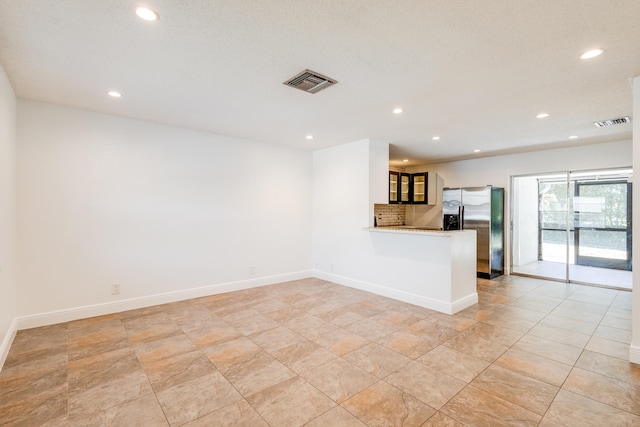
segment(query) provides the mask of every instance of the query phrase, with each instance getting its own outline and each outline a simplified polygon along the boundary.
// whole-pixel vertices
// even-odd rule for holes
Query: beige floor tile
[[[606,315],[610,317],[615,317],[627,320],[630,320],[632,316],[632,310],[629,308],[624,308],[612,307],[607,311]]]
[[[81,359],[70,361],[68,365],[68,380],[70,388],[72,392],[81,390],[87,388],[95,387],[118,378],[141,372],[142,368],[134,351],[130,348],[120,350],[116,350],[91,356]]]
[[[428,405],[436,409],[440,408],[450,399],[463,388],[467,385],[467,383],[423,364],[416,362],[412,362],[408,366],[397,371],[385,378],[386,382],[417,398]]]
[[[579,301],[565,300],[557,307],[561,308],[565,308],[573,310],[592,313],[603,314],[608,310],[608,306],[604,305],[582,302]]]
[[[343,403],[343,407],[369,426],[396,426],[400,427],[419,426],[434,414],[435,410],[411,395],[406,393],[382,380],[362,391]]]
[[[606,326],[601,324],[596,330],[593,335],[599,337],[608,339],[620,342],[627,344],[631,343],[631,329],[621,329],[614,327]]]
[[[343,329],[336,329],[334,330],[323,334],[314,339],[313,341],[339,356],[342,356],[361,347],[370,343],[370,341],[358,335]]]
[[[318,315],[322,319],[331,323],[339,327],[344,327],[348,325],[362,320],[366,318],[366,317],[359,314],[349,311],[347,311],[343,308],[341,308],[336,310]]]
[[[489,366],[488,362],[457,351],[442,345],[435,348],[418,359],[419,362],[452,376],[462,381],[469,382]]]
[[[289,307],[289,305],[277,299],[269,299],[253,306],[252,308],[258,312],[264,314],[275,311],[283,309]]]
[[[618,317],[607,314],[603,318],[600,324],[602,326],[606,326],[616,328],[618,329],[631,330],[632,328],[631,320]]]
[[[49,426],[119,424],[253,426],[280,425],[453,425],[533,425],[545,414],[542,425],[636,425],[640,414],[640,368],[628,362],[632,300],[632,293],[512,276],[502,276],[492,280],[478,279],[479,303],[453,316],[317,279],[303,279],[17,332],[0,376],[0,424]]]
[[[556,342],[528,334],[523,337],[512,348],[524,351],[569,365],[573,365],[581,355],[582,348]]]
[[[629,356],[629,345],[621,342],[611,340],[604,338],[593,336],[584,349],[587,350],[598,353],[614,357],[625,360],[628,360]]]
[[[102,381],[82,387],[78,386],[69,388],[68,408],[70,417],[79,417],[90,416],[103,410],[135,400],[153,393],[147,377],[142,369],[123,375],[118,375],[115,379]]]
[[[196,350],[198,349],[186,335],[182,334],[142,344],[135,347],[135,351],[140,361],[146,363],[186,353]]]
[[[562,307],[558,307],[550,314],[553,316],[571,319],[586,323],[592,327],[586,330],[579,330],[579,332],[589,333],[593,332],[603,317],[603,314],[599,313],[594,313],[582,311],[579,311]],[[559,318],[559,327],[571,326],[571,323]]]
[[[515,330],[503,325],[493,325],[485,323],[479,323],[466,330],[459,335],[461,337],[472,335],[477,338],[502,344],[507,346],[511,346],[523,336],[522,332]]]
[[[362,369],[343,359],[338,358],[303,373],[302,372],[301,376],[336,402],[340,403],[354,395],[377,381],[377,378]]]
[[[416,359],[432,349],[433,345],[430,341],[407,332],[402,331],[398,331],[380,339],[378,343],[394,351],[412,359]]]
[[[635,385],[606,376],[588,371],[578,368],[574,368],[568,377],[562,388],[572,392],[609,405],[625,411],[640,415],[640,386]]]
[[[364,319],[346,326],[345,329],[371,341],[376,341],[399,330],[400,328],[382,323],[370,317],[371,318]]]
[[[546,339],[558,343],[570,345],[581,349],[585,347],[591,336],[587,334],[554,327],[544,324],[538,324],[531,329],[527,334],[530,335]]]
[[[273,353],[278,350],[287,346],[304,341],[308,341],[304,337],[296,333],[285,327],[277,327],[267,331],[259,333],[250,337],[252,341],[267,351]]]
[[[489,426],[536,426],[540,420],[541,416],[533,412],[520,407],[498,397],[472,386],[468,386],[456,396],[447,403],[441,410],[442,413],[466,425]]]
[[[460,332],[444,325],[430,322],[430,318],[426,318],[404,328],[403,331],[413,334],[430,342],[434,347],[460,334]]]
[[[260,415],[244,400],[240,400],[183,425],[185,427],[269,427]]]
[[[189,330],[186,334],[198,348],[203,348],[212,346],[224,342],[229,341],[242,336],[242,333],[235,328],[222,321],[216,320],[209,320],[201,325],[200,327]]]
[[[605,404],[586,398],[565,390],[561,390],[556,397],[548,411],[540,423],[540,427],[573,426],[590,427],[613,426],[629,426],[640,425],[640,417],[625,411],[622,411]]]
[[[329,426],[350,427],[367,427],[356,417],[340,406],[337,406],[328,411],[306,424],[305,427],[325,427]]]
[[[323,334],[337,329],[337,326],[315,316],[305,315],[296,318],[288,322],[286,326],[295,332],[310,340],[314,340]]]
[[[472,317],[469,317],[458,314],[454,315],[450,315],[441,313],[436,313],[428,318],[431,323],[435,325],[441,325],[455,330],[459,332],[466,330],[479,322]]]
[[[548,313],[560,305],[564,301],[559,298],[544,297],[546,296],[528,294],[524,296],[517,299],[510,304],[513,307],[518,307],[525,308],[530,310],[537,311],[544,313]]]
[[[162,312],[141,316],[121,321],[124,327],[131,343],[135,345],[181,334],[182,330],[178,326],[166,313]]]
[[[207,375],[169,388],[157,393],[157,397],[171,425],[181,425],[194,420],[232,403],[241,401],[242,397],[234,388],[218,371]]]
[[[79,359],[93,355],[120,349],[128,348],[130,345],[126,331],[120,321],[115,321],[98,328],[86,328],[91,330],[84,334],[80,334],[83,330],[69,337],[68,344],[69,360]]]
[[[597,327],[600,321],[590,320],[586,318],[576,319],[568,317],[560,316],[554,314],[550,314],[541,321],[540,324],[553,328],[562,329],[591,335]],[[584,312],[577,312],[579,314]],[[568,310],[563,313],[569,312]]]
[[[0,407],[4,407],[12,405],[24,399],[28,399],[33,396],[48,391],[46,390],[63,387],[66,390],[68,382],[68,371],[65,357],[65,363],[61,364],[57,360],[62,358],[58,355],[53,358],[54,363],[44,363],[40,364],[36,361],[3,369],[0,373]]]
[[[292,320],[296,318],[307,314],[307,311],[293,306],[288,306],[282,309],[266,313],[265,312],[265,316],[281,324],[285,324]]]
[[[308,340],[296,343],[278,350],[273,353],[274,356],[292,370],[299,374],[328,362],[336,358],[335,354]]]
[[[225,321],[235,328],[240,332],[246,336],[252,335],[261,332],[280,326],[279,323],[261,314],[248,317],[244,317],[237,319],[233,318],[223,317]]]
[[[294,372],[272,356],[264,351],[258,353],[251,359],[247,361],[227,367],[223,371],[224,375],[243,396],[247,396],[256,393],[297,375]]]
[[[509,349],[509,346],[497,342],[476,337],[472,334],[462,335],[462,334],[443,343],[443,345],[461,352],[489,362],[493,362]]]
[[[372,317],[372,319],[377,321],[385,325],[393,326],[397,328],[401,328],[410,325],[422,319],[410,313],[404,313],[392,310],[388,310]]]
[[[150,395],[134,400],[133,400],[117,406],[111,407],[90,415],[75,415],[70,417],[67,425],[80,427],[89,426],[139,426],[143,425],[154,426],[169,426],[161,407],[154,395]]]
[[[407,357],[374,343],[372,343],[343,356],[343,358],[373,375],[379,378],[383,378],[392,373],[409,364],[413,360]]]
[[[464,427],[464,425],[453,419],[445,415],[440,412],[437,412],[423,424],[422,423],[421,427]]]
[[[175,356],[153,361],[142,363],[144,369],[155,392],[158,392],[167,388],[213,373],[217,370],[208,358],[200,351],[194,351]]]
[[[579,368],[621,380],[640,387],[640,365],[634,364],[628,361],[589,351],[584,351],[575,366]]]
[[[476,387],[492,394],[521,407],[527,409],[540,415],[544,415],[549,406],[559,390],[559,388],[523,375],[498,366],[492,365],[480,374],[471,384]]]
[[[503,367],[555,386],[561,386],[571,370],[571,366],[540,356],[513,348],[511,348],[494,363],[497,365]]]
[[[43,426],[50,422],[53,424],[66,425],[66,421],[68,412],[68,388],[66,384],[43,389],[38,388],[28,395],[12,400],[8,405],[0,405],[0,419],[4,426]]]
[[[259,353],[265,351],[246,337],[241,337],[235,340],[227,341],[201,350],[217,368],[224,371],[234,365],[242,363],[251,360]]]
[[[294,377],[248,397],[248,401],[268,424],[274,426],[298,426],[312,420],[336,405],[337,404],[300,377]]]

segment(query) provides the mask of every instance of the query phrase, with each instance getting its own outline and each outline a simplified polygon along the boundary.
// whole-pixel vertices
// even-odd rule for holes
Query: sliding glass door
[[[631,213],[631,169],[608,170],[546,174],[512,177],[512,273],[538,277],[621,288],[631,288],[631,238],[632,234]]]

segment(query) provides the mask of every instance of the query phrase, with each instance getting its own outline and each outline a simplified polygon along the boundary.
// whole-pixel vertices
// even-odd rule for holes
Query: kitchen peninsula
[[[379,277],[379,283],[393,283],[393,291],[388,296],[427,308],[448,314],[454,314],[478,302],[478,296],[476,288],[476,234],[475,230],[442,231],[416,227],[399,226],[364,228],[369,232],[377,262],[383,270],[389,272],[390,277]]]

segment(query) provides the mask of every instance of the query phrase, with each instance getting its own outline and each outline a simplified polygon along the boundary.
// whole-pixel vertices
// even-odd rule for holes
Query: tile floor
[[[571,264],[569,266],[569,277],[571,281],[575,282],[628,290],[632,290],[632,271],[628,271]],[[515,273],[553,279],[565,280],[567,275],[566,267],[565,263],[545,261],[536,261],[524,265],[511,267]]]
[[[640,366],[627,362],[630,337],[631,293],[506,275],[491,281],[478,279],[480,304],[451,316],[312,278],[18,332],[0,377],[0,426],[51,426],[325,426],[604,426],[640,426]]]

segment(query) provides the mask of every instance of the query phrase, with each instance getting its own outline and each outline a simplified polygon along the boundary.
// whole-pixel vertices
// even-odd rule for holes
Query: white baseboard
[[[638,346],[630,345],[629,358],[630,362],[640,365],[640,347]]]
[[[24,316],[17,317],[17,330],[39,327],[86,318],[125,311],[201,297],[290,281],[312,277],[311,271],[301,271],[297,272],[270,276],[247,280],[219,284],[134,298],[112,302],[72,308]]]
[[[376,294],[405,302],[447,314],[454,314],[478,302],[478,294],[474,293],[451,303],[411,293],[350,278],[324,272],[317,270],[313,270],[313,277]]]
[[[7,331],[0,344],[0,372],[4,364],[8,355],[11,345],[15,337],[16,333],[18,329],[18,322],[17,318],[14,318],[9,326]]]

